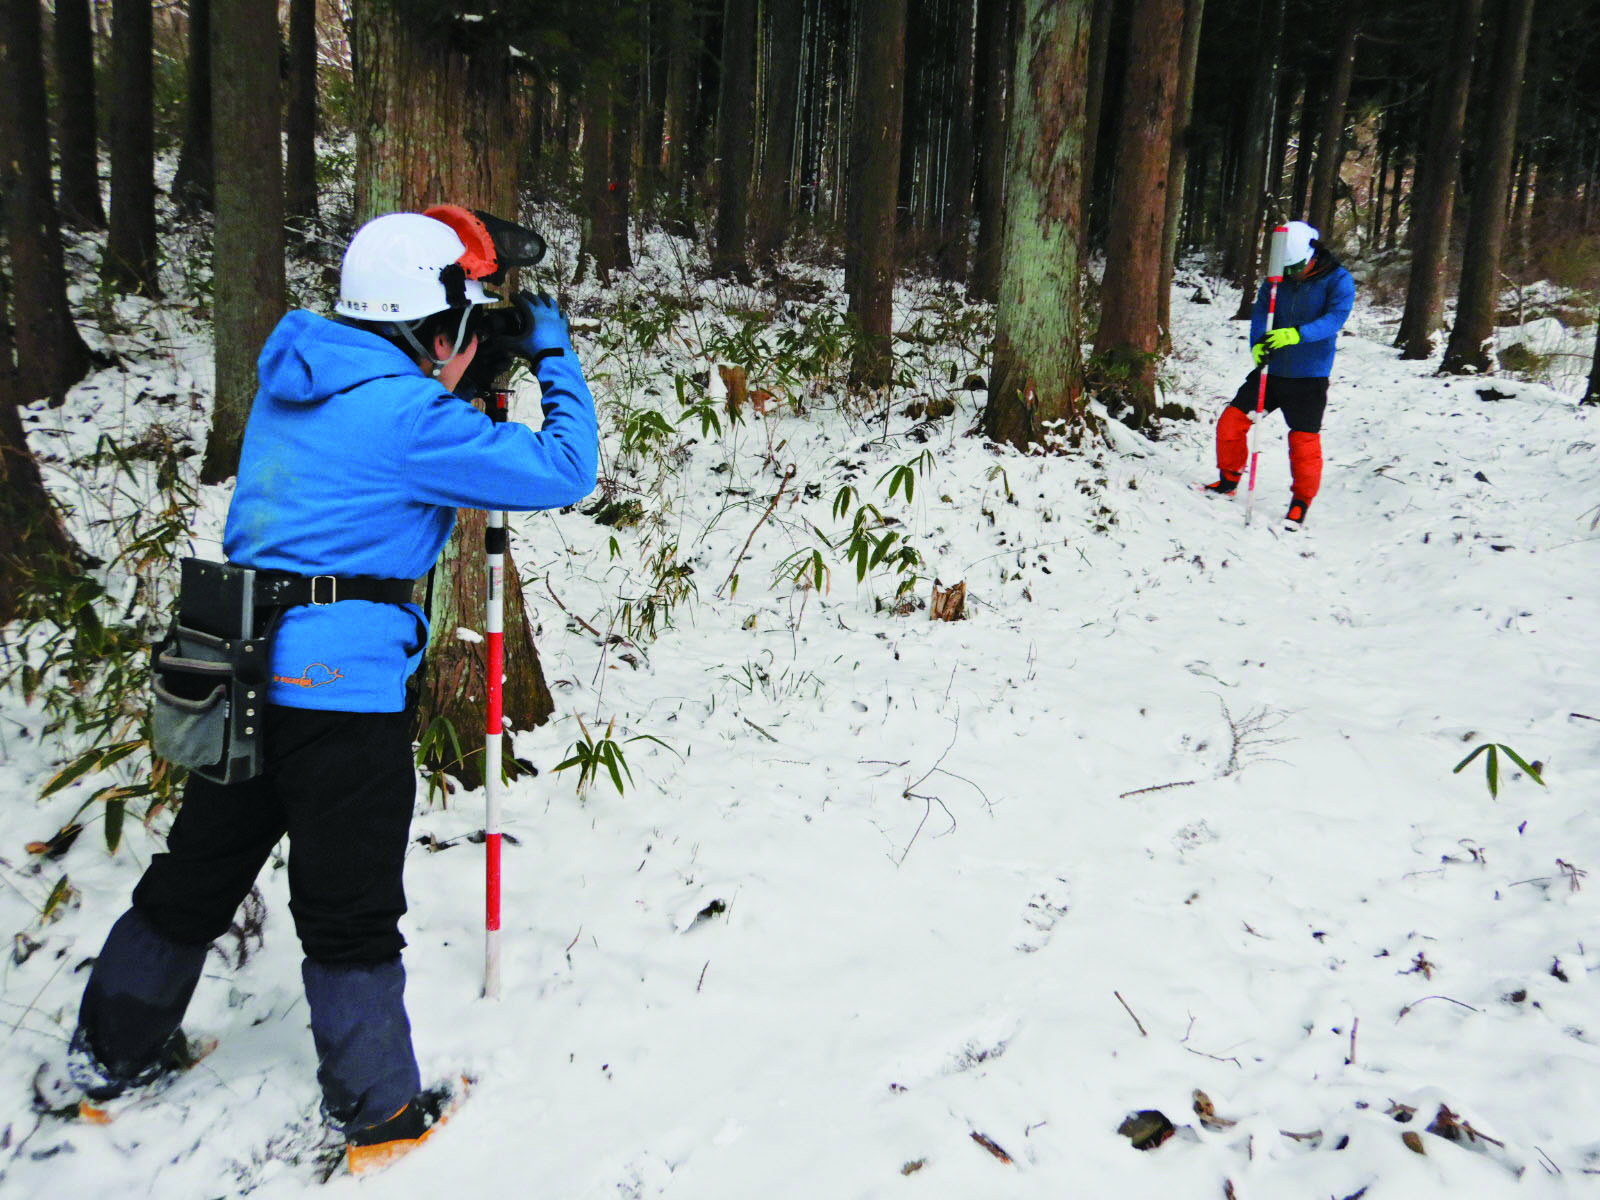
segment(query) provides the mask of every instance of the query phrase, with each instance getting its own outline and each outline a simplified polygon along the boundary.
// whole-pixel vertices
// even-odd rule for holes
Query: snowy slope
[[[1585,1196],[1600,1165],[1600,1036],[1591,971],[1600,841],[1594,506],[1600,499],[1593,413],[1543,386],[1439,379],[1386,347],[1393,314],[1359,308],[1335,370],[1324,489],[1303,532],[1281,530],[1288,467],[1280,420],[1268,421],[1255,515],[1194,491],[1211,471],[1210,422],[1248,365],[1230,303],[1193,304],[1194,278],[1179,284],[1170,392],[1204,414],[1153,443],[1112,425],[1116,449],[1054,458],[992,452],[970,436],[981,392],[915,443],[912,418],[853,418],[823,397],[803,419],[776,408],[629,476],[693,569],[697,589],[656,642],[605,647],[552,600],[607,633],[642,579],[647,529],[611,530],[577,514],[514,518],[515,545],[561,716],[515,744],[542,772],[513,785],[507,804],[505,999],[481,1001],[481,796],[464,793],[418,816],[409,868],[409,1001],[425,1077],[475,1076],[471,1100],[426,1150],[365,1184],[334,1177],[324,1195],[749,1198],[1144,1196],[1275,1197]],[[26,734],[37,719],[10,693],[0,701],[2,913],[43,947],[0,976],[10,1026],[0,1070],[1,1195],[296,1196],[316,1185],[315,1074],[282,869],[265,873],[266,941],[238,971],[214,958],[188,1022],[222,1044],[164,1098],[101,1130],[34,1115],[29,1080],[70,1031],[85,958],[94,952],[159,838],[135,827],[114,859],[91,837],[35,873],[21,847],[72,815],[74,795],[29,803],[63,745]],[[842,526],[830,508],[845,481],[903,522],[929,577],[968,583],[967,622],[873,611],[895,584],[881,568],[863,589],[836,559],[823,593],[773,579],[780,562]],[[553,774],[582,716],[669,744],[631,743],[627,793]],[[691,366],[711,307],[684,317],[676,350],[631,377],[620,353],[600,370],[602,402],[662,403],[675,418],[670,372]],[[1545,788],[1508,770],[1492,801],[1478,761],[1458,776],[1450,768],[1485,740],[1545,763]],[[168,363],[143,362],[158,391],[202,377],[204,345],[178,334]],[[33,427],[66,431],[122,385],[105,373]],[[1144,1154],[1116,1131],[1129,1111],[1160,1109],[1180,1130]],[[1419,1156],[1400,1137],[1429,1125],[1441,1104],[1490,1139],[1463,1146],[1423,1132]],[[933,457],[909,504],[877,480],[926,449]],[[36,910],[63,869],[81,901],[44,927]],[[200,548],[217,535],[227,493],[212,490],[195,525]],[[717,594],[749,537],[733,599]],[[1197,1120],[1195,1088],[1227,1123]],[[903,320],[928,298],[909,288]]]

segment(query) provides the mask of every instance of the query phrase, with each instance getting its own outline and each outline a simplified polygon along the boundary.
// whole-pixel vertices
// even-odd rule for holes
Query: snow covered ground
[[[419,812],[408,870],[409,1002],[425,1077],[473,1076],[470,1101],[426,1149],[366,1183],[335,1176],[324,1194],[726,1198],[1057,1197],[1405,1198],[1593,1195],[1600,1169],[1600,873],[1600,738],[1596,414],[1541,384],[1436,377],[1387,348],[1397,314],[1360,307],[1342,344],[1325,434],[1326,480],[1304,531],[1281,529],[1289,476],[1281,420],[1268,420],[1254,518],[1193,488],[1212,474],[1211,421],[1248,366],[1230,298],[1194,303],[1201,279],[1180,278],[1169,394],[1203,413],[1153,443],[1112,424],[1115,447],[1050,458],[992,452],[972,435],[981,392],[939,423],[843,412],[830,396],[705,434],[693,420],[652,455],[621,454],[622,407],[678,410],[671,373],[691,371],[716,312],[687,312],[656,356],[599,351],[593,287],[573,299],[608,424],[607,461],[657,522],[613,530],[577,513],[513,518],[514,544],[560,714],[515,745],[541,772],[509,789],[504,999],[481,1000],[481,795]],[[187,1024],[220,1047],[164,1097],[101,1129],[36,1115],[30,1080],[70,1033],[84,969],[160,837],[133,821],[115,858],[88,834],[58,863],[23,852],[70,817],[96,778],[36,805],[31,798],[69,749],[12,690],[0,696],[0,925],[40,948],[0,959],[0,1196],[292,1197],[317,1186],[314,1064],[282,869],[264,873],[265,939],[239,970],[214,957]],[[98,427],[159,417],[200,429],[188,399],[207,390],[206,346],[168,317],[159,353],[98,376],[32,425],[41,453],[87,454]],[[832,508],[846,482],[888,515],[923,558],[914,594],[965,580],[967,621],[875,610],[898,580],[882,566],[865,583],[817,538],[849,526]],[[696,586],[657,640],[606,646],[553,601],[608,634],[644,587],[646,557],[672,543]],[[582,798],[553,768],[578,736],[576,717],[632,737],[626,793],[601,780]],[[1507,765],[1493,800],[1480,767],[1450,769],[1484,741],[1544,763],[1544,787]],[[129,504],[52,468],[79,528]],[[1146,1153],[1117,1130],[1135,1110],[1160,1110],[1178,1133]],[[194,527],[196,548],[213,551],[228,494],[208,489]],[[654,241],[640,303],[670,288],[672,254]],[[821,592],[783,577],[814,547],[830,569]],[[50,923],[38,911],[63,872],[78,894]],[[888,471],[912,463],[915,494],[888,496]],[[923,286],[903,294],[902,325],[932,301]],[[1480,1136],[1438,1136],[1441,1106]],[[957,386],[978,359],[941,349]]]

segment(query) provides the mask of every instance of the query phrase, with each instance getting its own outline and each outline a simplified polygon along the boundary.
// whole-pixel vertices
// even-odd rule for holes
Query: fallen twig
[[[565,605],[555,593],[551,584],[548,573],[545,580],[547,590],[560,609],[596,637],[604,641],[606,636],[586,620],[569,609]]]
[[[1137,789],[1119,794],[1119,798],[1127,798],[1133,796],[1175,788],[1194,785],[1197,781],[1187,780],[1166,783]]]
[[[1114,990],[1113,994],[1134,1022],[1139,1031],[1141,1036],[1148,1037],[1149,1035],[1137,1016],[1118,991]]]
[[[1359,1022],[1359,1018],[1355,1017],[1352,1021],[1350,1036],[1350,1051],[1346,1061],[1346,1065],[1354,1065],[1356,1061],[1356,1054],[1357,1034]]]
[[[792,463],[785,471],[779,487],[748,536],[727,577],[718,588],[715,595],[720,597],[723,591],[733,580],[743,560],[756,533],[770,517],[790,481],[795,477],[796,468]]]
[[[754,722],[746,718],[742,718],[744,722],[770,741],[776,743],[779,741],[775,736]]]
[[[969,1135],[971,1139],[1001,1162],[1007,1164],[1013,1164],[1013,1160],[1010,1155],[993,1140],[986,1135],[978,1131],[972,1131]]]
[[[1428,1000],[1444,1000],[1475,1013],[1482,1012],[1478,1008],[1444,995],[1429,995],[1402,1007],[1396,1019],[1396,1023],[1410,1012],[1418,1005]]]

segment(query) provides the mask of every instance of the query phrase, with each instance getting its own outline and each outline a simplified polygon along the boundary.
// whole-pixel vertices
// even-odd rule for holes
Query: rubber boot
[[[385,962],[373,964],[324,964],[305,959],[302,969],[323,1096],[323,1110],[329,1121],[348,1135],[357,1130],[379,1125],[399,1115],[422,1091],[404,1001],[405,972],[398,956]]]

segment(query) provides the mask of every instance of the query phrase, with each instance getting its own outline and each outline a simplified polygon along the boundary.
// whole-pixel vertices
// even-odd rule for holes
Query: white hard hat
[[[466,247],[453,229],[443,222],[417,213],[394,213],[375,218],[362,226],[350,241],[343,258],[336,312],[342,316],[366,321],[411,322],[451,308],[492,303],[493,299],[476,279],[466,278],[464,272],[446,272],[466,254]]]
[[[1312,242],[1319,239],[1319,230],[1302,221],[1289,221],[1285,227],[1287,231],[1284,259],[1286,266],[1308,261],[1312,256]]]

